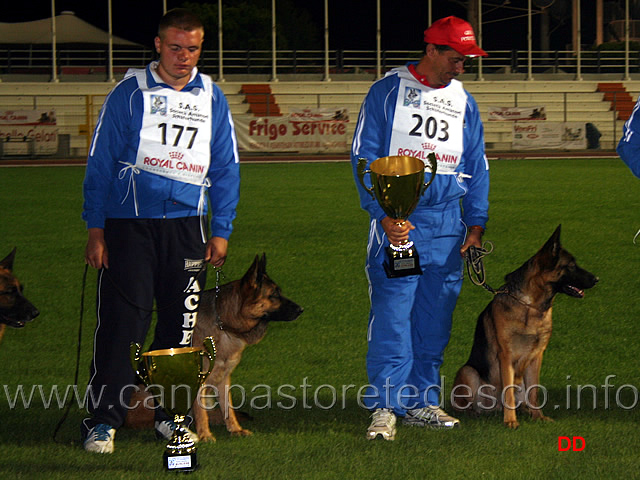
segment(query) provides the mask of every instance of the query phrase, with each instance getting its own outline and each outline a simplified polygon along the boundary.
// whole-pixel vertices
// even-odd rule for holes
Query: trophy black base
[[[389,247],[386,248],[387,258],[383,265],[388,278],[394,278],[417,275],[422,275],[422,270],[420,266],[419,256],[417,250],[412,247],[405,250]]]
[[[178,454],[165,452],[163,456],[165,470],[169,471],[187,473],[193,472],[198,468],[197,456],[197,452],[194,451],[190,453]]]

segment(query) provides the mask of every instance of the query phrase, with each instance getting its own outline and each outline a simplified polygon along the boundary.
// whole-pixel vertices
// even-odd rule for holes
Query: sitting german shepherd
[[[212,289],[205,290],[201,295],[197,320],[192,342],[193,346],[201,346],[206,337],[212,336],[215,342],[216,352],[214,367],[203,387],[207,400],[217,392],[218,402],[223,419],[229,432],[233,435],[251,435],[251,431],[241,428],[232,405],[229,388],[231,383],[230,376],[240,361],[245,348],[261,341],[266,334],[268,323],[272,321],[293,321],[303,312],[303,308],[282,295],[280,287],[266,274],[266,258],[264,254],[260,259],[257,255],[254,262],[242,278],[220,286],[218,290]],[[146,407],[149,394],[141,385],[141,391],[134,393],[130,404],[135,407],[127,414],[126,425],[133,428],[150,428],[153,424],[153,410]],[[221,417],[208,405],[204,409],[202,404],[205,399],[199,397],[193,404],[192,413],[195,418],[196,428],[200,441],[215,441],[209,426],[209,416],[218,421]],[[206,360],[205,368],[209,366]]]
[[[14,248],[9,255],[0,261],[0,339],[1,339],[6,325],[16,328],[21,328],[25,326],[25,323],[30,321],[39,315],[39,310],[23,296],[23,287],[13,273],[13,265],[17,248]]]
[[[239,363],[246,347],[260,342],[265,335],[269,321],[293,321],[303,312],[303,308],[282,295],[280,287],[266,274],[266,258],[264,254],[260,259],[257,255],[252,265],[241,279],[220,286],[217,296],[215,289],[204,291],[201,297],[198,318],[192,344],[200,345],[207,336],[213,336],[216,347],[214,367],[203,388],[214,387],[218,393],[218,403],[228,431],[233,435],[251,435],[251,431],[241,428],[232,406],[229,388],[231,384],[231,374]],[[209,410],[204,409],[200,399],[194,403],[192,411],[200,441],[215,441],[209,426]]]
[[[539,251],[519,268],[505,277],[506,284],[500,288],[494,298],[480,315],[477,322],[472,350],[468,361],[456,374],[451,397],[453,409],[461,411],[471,408],[477,413],[503,409],[505,426],[514,429],[519,426],[515,409],[519,406],[527,405],[533,419],[552,420],[543,415],[537,400],[537,388],[543,355],[550,339],[552,328],[552,306],[555,295],[560,292],[576,298],[583,298],[585,289],[593,287],[598,281],[597,277],[578,266],[575,259],[560,243],[560,225]]]

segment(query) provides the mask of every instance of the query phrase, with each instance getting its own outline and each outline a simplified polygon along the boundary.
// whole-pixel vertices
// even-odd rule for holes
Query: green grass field
[[[490,220],[485,238],[494,243],[495,252],[485,259],[489,285],[500,286],[503,276],[523,264],[547,239],[558,224],[562,224],[562,241],[583,267],[600,276],[600,283],[581,300],[558,295],[554,310],[554,332],[542,368],[541,381],[546,393],[545,413],[557,421],[539,424],[520,416],[521,428],[507,431],[499,414],[480,418],[461,415],[462,429],[445,432],[400,427],[395,442],[365,440],[369,413],[358,406],[358,389],[367,383],[365,364],[368,299],[363,266],[369,218],[359,207],[349,164],[246,164],[242,166],[242,194],[225,273],[227,282],[242,275],[256,255],[266,251],[269,272],[288,296],[306,309],[295,323],[273,324],[262,342],[248,349],[234,376],[236,402],[254,418],[242,424],[254,432],[252,437],[230,438],[223,426],[212,427],[218,443],[199,446],[200,469],[189,478],[251,479],[424,478],[632,478],[638,476],[640,376],[638,367],[640,306],[637,301],[640,246],[631,242],[640,225],[638,192],[640,185],[620,160],[495,160],[491,164]],[[155,440],[152,431],[119,430],[114,455],[87,454],[79,444],[79,424],[85,413],[75,404],[54,443],[52,434],[63,413],[55,394],[62,396],[74,378],[86,233],[81,214],[83,167],[0,168],[0,258],[17,245],[15,271],[25,285],[27,297],[41,310],[41,316],[21,330],[7,330],[0,347],[0,478],[84,479],[88,478],[149,479],[162,475],[163,443]],[[492,295],[465,280],[442,370],[447,397],[456,370],[467,360],[476,319]],[[94,318],[95,270],[88,275],[79,385],[81,393],[87,384]],[[583,436],[586,447],[580,452],[558,451],[558,438]]]

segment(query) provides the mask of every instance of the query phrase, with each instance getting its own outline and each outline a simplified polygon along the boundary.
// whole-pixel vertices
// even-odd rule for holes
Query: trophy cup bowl
[[[366,167],[367,159],[361,158],[358,162],[358,177],[362,185],[369,194],[376,199],[387,216],[395,220],[398,225],[402,225],[414,210],[423,194],[435,177],[437,166],[436,158],[434,153],[430,153],[427,157],[431,172],[431,176],[428,182],[424,183],[425,162],[419,158],[408,156],[392,156],[382,157],[372,162],[367,171]],[[391,278],[422,274],[418,253],[412,241],[407,240],[398,245],[391,244],[386,250],[387,256],[384,266],[387,276]],[[371,187],[365,185],[364,178],[367,173],[370,173]]]
[[[150,393],[154,396],[166,413],[173,417],[176,427],[164,453],[164,466],[169,471],[192,472],[198,467],[195,442],[191,439],[184,421],[196,398],[199,390],[213,368],[215,355],[215,346],[212,336],[204,339],[204,349],[192,347],[174,348],[150,351],[141,354],[141,344],[131,343],[131,361],[135,372],[142,380]],[[208,370],[203,370],[205,356],[209,361]]]

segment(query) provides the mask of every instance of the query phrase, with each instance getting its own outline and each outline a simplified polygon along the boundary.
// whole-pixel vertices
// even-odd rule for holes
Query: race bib
[[[202,76],[205,88],[197,88],[187,92],[180,92],[166,87],[146,88],[145,71],[137,71],[136,76],[142,92],[144,103],[144,111],[140,133],[140,141],[136,158],[136,167],[142,170],[182,182],[199,185],[203,184],[208,172],[210,162],[211,118],[211,83],[207,76]]]
[[[437,158],[437,174],[449,174],[455,171],[460,162],[463,149],[463,132],[467,95],[459,81],[452,80],[449,86],[439,89],[433,89],[408,78],[401,78],[400,81],[389,151],[389,155],[410,156],[426,160],[429,153],[434,152]]]

